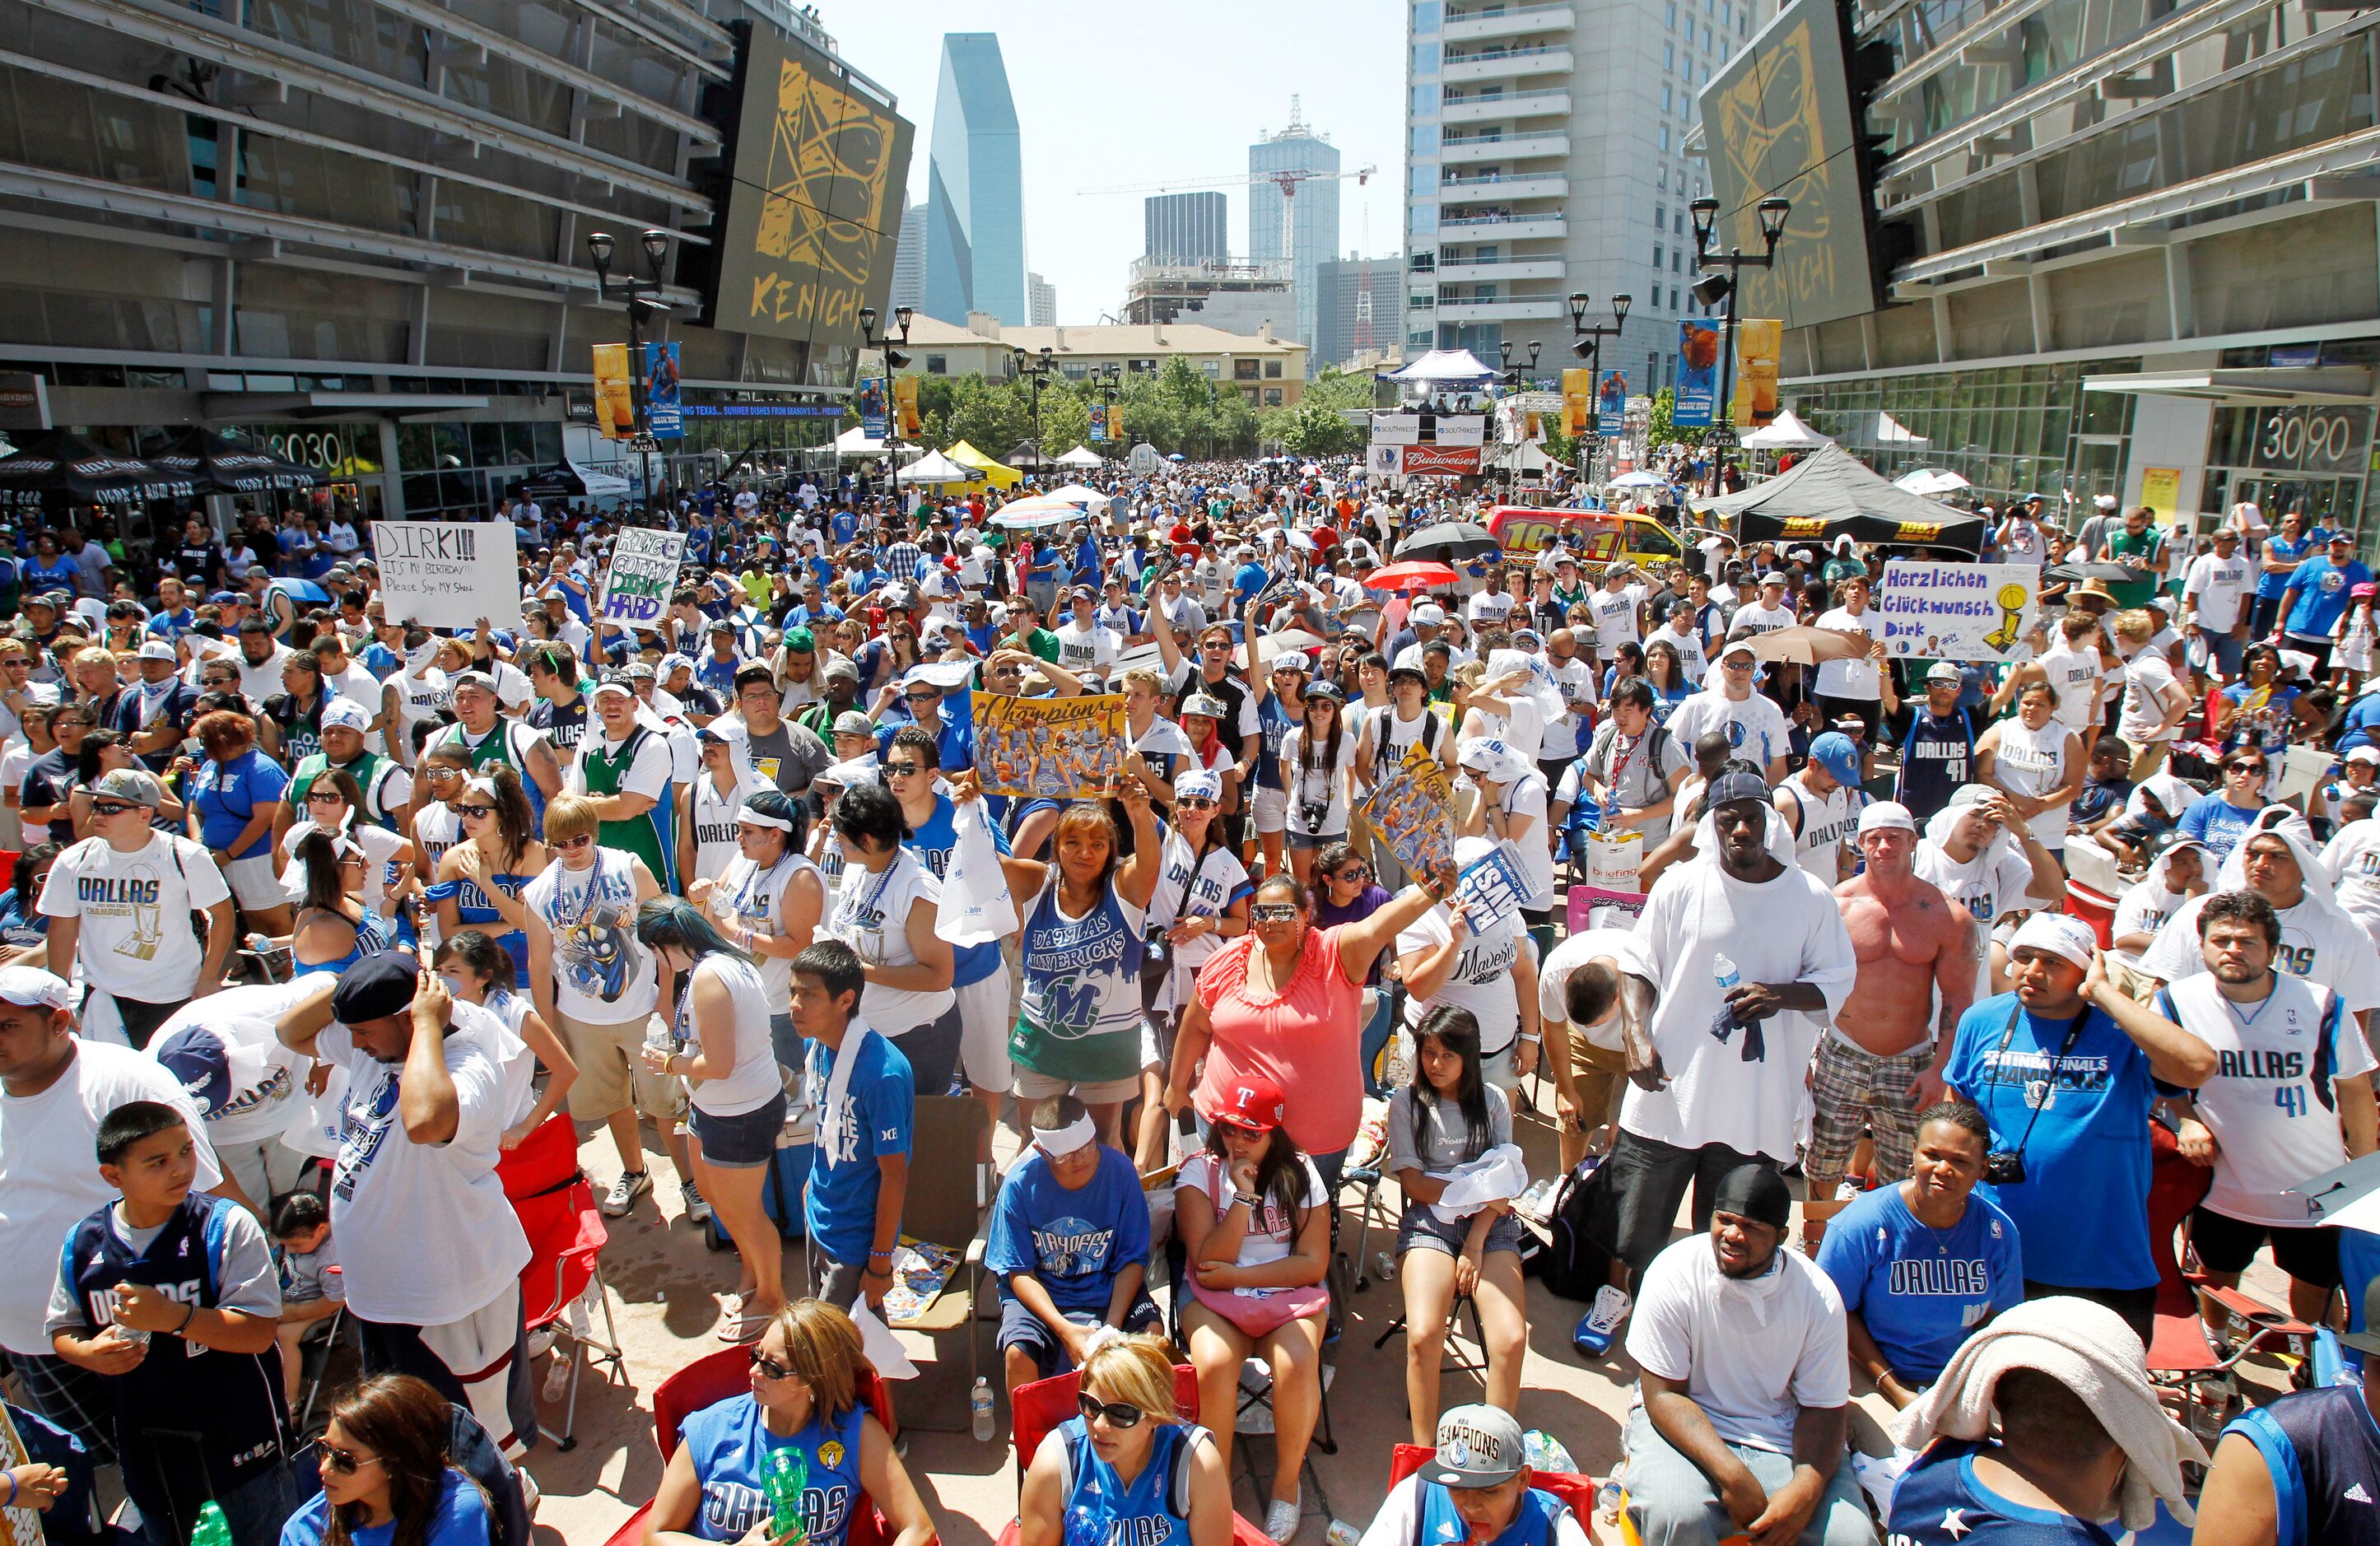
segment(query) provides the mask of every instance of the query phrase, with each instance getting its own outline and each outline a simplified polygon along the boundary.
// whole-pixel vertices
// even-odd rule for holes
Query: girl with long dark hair
[[[1302,722],[1283,739],[1281,766],[1288,802],[1287,840],[1292,869],[1302,885],[1312,886],[1316,854],[1328,844],[1343,840],[1348,831],[1357,736],[1348,733],[1341,710],[1345,697],[1336,682],[1320,678],[1308,684],[1300,709]]]
[[[385,1374],[370,1377],[332,1405],[327,1430],[317,1445],[322,1491],[301,1507],[284,1528],[280,1546],[489,1546],[493,1526],[491,1503],[473,1479],[450,1463],[452,1406],[426,1382],[411,1375]]]
[[[577,1065],[560,1038],[538,1014],[516,974],[513,957],[493,937],[480,929],[465,928],[443,937],[431,962],[455,1000],[479,1004],[497,1016],[521,1043],[500,1059],[506,1070],[506,1090],[521,1092],[516,1103],[504,1113],[501,1147],[513,1150],[557,1111],[578,1076]],[[541,1064],[549,1076],[542,1093],[534,1089],[534,1064]],[[523,1070],[515,1059],[532,1058],[533,1065]]]
[[[534,815],[516,773],[506,764],[492,763],[468,780],[453,806],[464,836],[443,855],[426,897],[434,905],[442,939],[467,926],[486,928],[512,956],[519,980],[527,980],[530,969],[526,931],[529,914],[519,895],[545,866],[547,853],[537,838]]]

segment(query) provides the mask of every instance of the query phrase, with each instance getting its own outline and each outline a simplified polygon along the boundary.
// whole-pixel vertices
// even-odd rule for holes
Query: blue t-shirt
[[[795,1451],[805,1461],[806,1474],[800,1510],[809,1546],[843,1546],[855,1506],[866,1497],[859,1475],[862,1425],[867,1412],[857,1405],[837,1417],[814,1407],[812,1419],[797,1433],[781,1436],[768,1430],[757,1398],[746,1393],[690,1414],[680,1425],[681,1439],[691,1457],[699,1488],[699,1502],[686,1532],[705,1540],[738,1541],[770,1512],[765,1473],[771,1455],[782,1448]]]
[[[2342,753],[2364,745],[2380,745],[2374,738],[2374,730],[2380,728],[2380,692],[2367,692],[2356,699],[2346,712],[2336,749]]]
[[[2304,560],[2288,578],[2288,588],[2297,592],[2297,598],[2284,625],[2285,633],[2303,639],[2329,641],[2332,629],[2350,603],[2351,587],[2373,580],[2372,573],[2362,562],[2351,559],[2344,566],[2332,565],[2325,553]]]
[[[29,948],[44,943],[50,921],[47,916],[41,914],[36,907],[30,916],[26,912],[30,901],[12,887],[0,892],[0,945],[17,948]]]
[[[493,1526],[485,1499],[476,1484],[463,1473],[450,1467],[444,1471],[440,1495],[426,1540],[426,1546],[489,1546]],[[280,1546],[320,1546],[327,1529],[329,1503],[326,1495],[317,1492],[282,1527]],[[347,1536],[355,1546],[391,1546],[397,1528],[394,1519],[387,1525],[352,1528]]]
[[[1986,1488],[1973,1473],[1973,1456],[1986,1445],[1979,1442],[1939,1439],[1905,1471],[1894,1492],[1888,1528],[1888,1538],[1899,1546],[2115,1546],[2115,1538],[2102,1527],[2064,1514],[2037,1509],[2007,1499]]]
[[[1961,1222],[1947,1232],[1920,1223],[1905,1204],[1900,1185],[1888,1185],[1863,1194],[1828,1222],[1816,1260],[1836,1284],[1847,1311],[1862,1315],[1870,1334],[1904,1385],[1920,1388],[1936,1382],[1954,1353],[1973,1330],[2024,1299],[2022,1260],[2016,1226],[1996,1205],[1972,1196]]]
[[[261,809],[279,804],[290,785],[289,775],[277,762],[253,749],[226,764],[207,759],[192,773],[188,791],[189,804],[200,814],[202,842],[212,850],[226,851]],[[273,837],[269,825],[244,849],[229,856],[236,861],[269,854]]]
[[[1006,1279],[1022,1272],[1037,1277],[1060,1312],[1105,1317],[1116,1276],[1127,1266],[1147,1263],[1150,1247],[1148,1208],[1134,1161],[1112,1146],[1098,1145],[1099,1167],[1082,1189],[1069,1190],[1058,1182],[1046,1157],[1035,1148],[1003,1179],[990,1223],[985,1260],[1008,1294]]]
[[[937,794],[934,815],[904,840],[904,846],[916,853],[939,882],[946,875],[955,844],[953,804],[948,797]],[[989,977],[1002,963],[1001,944],[995,940],[972,945],[953,945],[953,988],[969,986]],[[1007,834],[994,824],[990,831],[996,850],[1004,855],[1011,852]]]
[[[2286,591],[2293,579],[2293,571],[2268,572],[2259,568],[2255,593],[2260,598],[2278,600]],[[2293,542],[2276,533],[2269,539],[2273,556],[2280,560],[2300,561],[2314,545],[2312,535],[2304,535]]]
[[[2228,856],[2263,807],[2240,807],[2230,804],[2219,794],[2212,793],[2198,797],[2182,813],[2176,830],[2203,843],[2208,850],[2208,862],[2216,867]]]
[[[1285,785],[1280,762],[1280,754],[1287,734],[1297,725],[1298,721],[1287,709],[1278,694],[1267,689],[1257,700],[1257,713],[1261,741],[1261,753],[1257,769],[1257,784],[1263,788],[1284,790]]]
[[[805,1098],[820,1115],[805,1213],[810,1239],[835,1263],[864,1264],[872,1247],[880,1182],[880,1158],[910,1153],[914,1121],[915,1079],[908,1060],[893,1042],[880,1035],[868,1036],[849,1079],[839,1131],[827,1130],[824,1107],[836,1056],[820,1040],[810,1042]]]
[[[2060,1056],[2071,1022],[2036,1017],[2010,992],[1983,1000],[1962,1016],[1945,1073],[1948,1084],[1978,1105],[1988,1121],[1995,1149],[2023,1147],[2026,1181],[2006,1186],[1978,1185],[1973,1195],[1997,1204],[2017,1225],[2023,1247],[2023,1268],[2030,1280],[2060,1286],[2126,1289],[2156,1284],[2145,1212],[2152,1164],[2147,1116],[2157,1093],[2145,1053],[2101,1010],[2089,1007],[2071,1046]]]
[[[152,615],[144,625],[144,632],[147,636],[161,639],[170,642],[176,639],[194,627],[197,620],[194,611],[187,606],[176,612],[159,612]]]

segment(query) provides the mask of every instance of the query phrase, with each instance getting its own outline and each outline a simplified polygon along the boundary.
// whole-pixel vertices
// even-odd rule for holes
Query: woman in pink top
[[[1168,1115],[1176,1115],[1198,1099],[1209,1102],[1235,1079],[1259,1074],[1288,1092],[1285,1128],[1299,1149],[1313,1158],[1328,1190],[1335,1192],[1343,1155],[1358,1132],[1364,1088],[1360,1052],[1359,996],[1374,961],[1407,926],[1454,889],[1456,871],[1448,862],[1429,881],[1408,888],[1366,918],[1325,930],[1314,929],[1311,893],[1288,873],[1270,876],[1254,892],[1250,931],[1210,957],[1197,971],[1196,999],[1184,1014],[1177,1034],[1166,1099]]]

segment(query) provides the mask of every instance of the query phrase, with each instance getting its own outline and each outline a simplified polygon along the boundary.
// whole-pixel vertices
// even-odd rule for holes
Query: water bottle
[[[1094,1492],[1067,1509],[1063,1521],[1062,1546],[1105,1546],[1114,1533],[1114,1520],[1101,1495]]]
[[[807,1456],[797,1450],[789,1447],[772,1450],[763,1475],[763,1490],[771,1508],[773,1534],[780,1537],[796,1533],[801,1526],[803,1495],[807,1488]]]
[[[235,1546],[225,1513],[216,1502],[210,1500],[201,1504],[189,1546]]]
[[[1396,1264],[1394,1256],[1389,1251],[1383,1250],[1376,1253],[1373,1263],[1374,1274],[1380,1282],[1394,1282]]]
[[[1724,953],[1714,956],[1713,966],[1720,1003],[1711,1024],[1711,1034],[1724,1044],[1737,1028],[1737,1021],[1726,996],[1742,983],[1742,977],[1737,966]]]
[[[978,1376],[973,1384],[969,1398],[972,1435],[978,1443],[989,1443],[994,1438],[994,1399],[987,1378]]]
[[[656,1016],[648,1020],[644,1042],[646,1048],[667,1055],[674,1050],[674,1044],[672,1029]]]

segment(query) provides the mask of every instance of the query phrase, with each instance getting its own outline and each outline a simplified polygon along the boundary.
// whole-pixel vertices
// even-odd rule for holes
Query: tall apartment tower
[[[1298,100],[1293,95],[1289,127],[1260,139],[1249,147],[1249,257],[1256,262],[1287,260],[1292,262],[1298,316],[1297,337],[1308,347],[1309,364],[1315,361],[1317,318],[1315,278],[1318,265],[1335,257],[1340,249],[1340,186],[1334,176],[1311,177],[1297,183],[1293,193],[1285,195],[1280,185],[1261,179],[1268,174],[1298,171],[1335,174],[1342,168],[1340,152],[1303,121]],[[1291,224],[1284,243],[1283,198],[1290,200]]]
[[[905,306],[925,310],[928,207],[907,203],[905,190],[904,206],[890,295],[890,305],[894,308]]]
[[[1156,195],[1144,200],[1144,257],[1165,263],[1222,262],[1230,257],[1227,195],[1219,191]]]
[[[999,41],[993,33],[945,34],[930,141],[926,257],[926,310],[940,319],[961,323],[972,311],[987,312],[1012,327],[1028,324],[1019,130]]]
[[[1539,377],[1573,362],[1568,294],[1589,295],[1589,322],[1610,323],[1612,296],[1626,293],[1633,304],[1622,335],[1604,341],[1599,365],[1626,371],[1633,394],[1674,384],[1677,320],[1698,312],[1688,290],[1695,278],[1688,203],[1707,189],[1703,164],[1684,154],[1700,90],[1758,25],[1747,0],[1577,0],[1509,7],[1491,0],[1404,0],[1408,30],[1405,347],[1408,355],[1428,347],[1466,347],[1492,367],[1505,341],[1520,358],[1532,339],[1543,344]]]
[[[1041,327],[1056,325],[1056,301],[1054,286],[1049,283],[1038,273],[1028,272],[1026,286],[1027,289],[1028,326]]]

